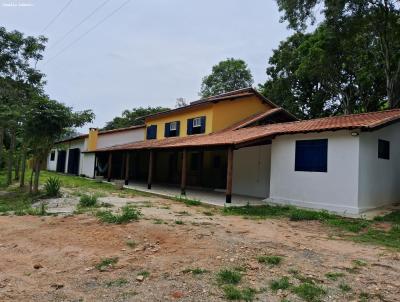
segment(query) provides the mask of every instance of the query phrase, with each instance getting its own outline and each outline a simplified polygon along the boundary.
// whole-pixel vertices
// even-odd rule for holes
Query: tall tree
[[[212,67],[212,71],[210,75],[204,77],[202,81],[201,89],[200,94],[203,98],[224,93],[235,90],[252,86],[253,82],[253,78],[250,70],[247,65],[244,61],[240,59],[229,58],[225,60],[220,62],[216,65]]]
[[[110,130],[114,129],[127,127],[144,124],[144,120],[145,116],[156,113],[164,111],[169,110],[169,108],[161,107],[138,107],[131,110],[124,110],[121,117],[116,117],[111,121],[107,122],[105,127],[102,129],[106,130]]]
[[[386,92],[386,98],[391,108],[399,107],[400,103],[400,0],[345,0],[341,1],[323,0],[300,0],[296,1],[288,0],[276,0],[280,10],[284,13],[282,20],[288,21],[290,27],[299,30],[305,29],[310,23],[313,24],[316,20],[315,15],[317,7],[323,6],[323,13],[328,26],[337,30],[337,24],[345,24],[341,21],[350,20],[359,26],[351,26],[354,34],[369,35],[378,49],[378,55],[374,57],[376,63],[382,65],[384,73]]]
[[[33,156],[35,177],[33,187],[33,193],[37,193],[39,185],[39,178],[41,166],[45,159],[57,140],[69,129],[73,127],[80,127],[87,123],[92,121],[94,117],[92,111],[88,110],[80,112],[73,112],[72,108],[68,107],[63,104],[43,96],[37,96],[32,102],[25,114],[25,120],[24,129],[26,141],[31,150]]]

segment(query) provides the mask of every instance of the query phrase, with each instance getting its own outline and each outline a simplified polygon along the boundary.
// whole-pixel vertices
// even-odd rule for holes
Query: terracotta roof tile
[[[175,148],[205,146],[236,145],[261,139],[270,139],[278,135],[313,132],[330,131],[345,129],[350,129],[373,130],[394,121],[400,120],[400,109],[360,114],[347,115],[284,123],[270,124],[262,126],[243,128],[235,130],[231,129],[206,135],[196,135],[185,137],[143,141],[96,150],[97,151],[124,150],[170,148]]]

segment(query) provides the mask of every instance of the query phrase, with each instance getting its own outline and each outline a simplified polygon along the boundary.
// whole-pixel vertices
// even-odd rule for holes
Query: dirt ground
[[[400,301],[400,253],[385,248],[355,243],[337,238],[331,229],[316,222],[294,222],[284,219],[251,220],[233,216],[223,216],[215,208],[189,207],[182,203],[158,198],[143,197],[139,199],[125,200],[138,203],[143,215],[139,221],[121,225],[104,224],[91,214],[48,216],[0,216],[0,301],[226,301],[222,287],[217,283],[216,275],[222,269],[228,268],[240,270],[243,276],[238,288],[249,287],[256,289],[255,301],[304,301],[289,289],[274,291],[268,287],[272,280],[287,276],[293,285],[299,284],[299,278],[295,277],[294,270],[304,277],[311,278],[327,291],[322,301]],[[281,264],[274,266],[259,263],[256,258],[263,255],[275,255],[283,257]],[[101,271],[95,267],[102,259],[118,257],[117,263]],[[339,272],[345,274],[334,282],[324,275],[329,272]],[[188,270],[197,268],[207,271],[201,274],[193,274]],[[347,291],[339,290],[339,284],[347,284],[352,288]]]

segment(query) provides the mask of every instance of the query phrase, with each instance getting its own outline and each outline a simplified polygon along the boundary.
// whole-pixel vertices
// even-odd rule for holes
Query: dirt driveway
[[[153,198],[141,206],[142,218],[138,221],[123,225],[113,225],[103,224],[90,214],[64,216],[0,216],[0,301],[226,301],[232,288],[221,284],[217,276],[221,270],[230,269],[243,277],[234,288],[250,290],[251,294],[241,298],[262,301],[303,301],[309,299],[328,301],[400,301],[400,256],[398,252],[378,247],[359,244],[334,238],[331,230],[317,222],[294,222],[284,219],[252,220],[234,216],[222,216],[218,210],[200,207],[190,207],[175,201]],[[311,283],[316,285],[325,292],[318,297],[307,297],[307,288],[295,289]],[[260,256],[280,256],[281,263],[262,263]],[[270,282],[282,279],[289,282],[290,287],[273,288]]]

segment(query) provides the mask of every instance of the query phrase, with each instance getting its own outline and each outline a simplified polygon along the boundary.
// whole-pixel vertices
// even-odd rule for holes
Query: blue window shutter
[[[304,140],[296,141],[295,162],[295,171],[323,172],[327,172],[327,153],[328,139],[318,139],[316,140]]]
[[[170,123],[165,123],[165,126],[164,137],[169,137],[170,135]]]
[[[157,135],[157,125],[152,125],[148,127],[147,127],[146,131],[147,131],[146,135],[147,139],[156,139]]]
[[[201,119],[201,133],[205,133],[206,125],[206,116],[202,116]]]
[[[152,128],[153,126],[153,136],[152,134],[153,137],[151,138],[156,139],[157,137],[157,125],[153,125]]]
[[[146,130],[147,134],[146,132],[146,138],[149,139],[150,139],[150,134],[151,136],[150,132],[151,134],[151,125],[149,128],[148,126]]]
[[[176,128],[176,136],[179,136],[180,132],[180,121],[175,122],[177,123]]]
[[[188,119],[187,122],[187,134],[190,135],[193,133],[193,119]]]

